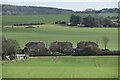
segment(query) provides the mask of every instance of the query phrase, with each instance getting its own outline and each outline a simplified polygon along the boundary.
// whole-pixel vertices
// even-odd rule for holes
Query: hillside
[[[6,38],[11,38],[17,40],[20,45],[21,48],[23,48],[26,43],[29,42],[36,42],[40,41],[43,42],[48,43],[48,46],[51,42],[58,41],[68,41],[73,43],[73,46],[75,49],[77,42],[84,41],[91,41],[96,42],[97,39],[99,43],[99,47],[102,48],[104,48],[104,44],[102,42],[101,38],[106,34],[107,37],[109,37],[109,41],[107,45],[107,48],[111,50],[118,50],[118,29],[116,28],[74,28],[65,26],[57,25],[53,25],[47,24],[49,25],[39,25],[39,28],[23,28],[25,27],[21,28],[3,28],[2,33]]]
[[[8,5],[2,5],[2,14],[5,15],[34,15],[47,14],[70,14],[74,13],[74,11],[65,9],[54,8],[48,7],[43,7],[29,6],[22,6]]]
[[[3,15],[2,18],[2,22],[3,20],[2,25],[6,26],[7,25],[19,24],[24,23],[32,23],[43,22],[47,24],[51,24],[55,23],[55,21],[63,20],[67,22],[69,22],[69,21],[71,14],[55,14],[51,15],[53,14],[49,15],[45,14],[46,15]],[[105,17],[110,16],[110,17],[114,16],[118,16],[118,14],[116,13],[101,13],[103,14],[98,14],[104,16]],[[94,13],[78,13],[80,14],[75,14],[80,16],[82,17],[85,17],[89,15],[94,15]]]
[[[100,10],[95,10],[87,8],[85,11],[75,11],[67,9],[63,9],[50,7],[44,7],[30,6],[24,6],[12,5],[0,4],[1,7],[2,5],[2,10],[0,10],[0,16],[1,14],[6,15],[34,15],[49,14],[69,14],[78,13],[76,14],[85,13],[119,13],[119,8],[104,8]]]

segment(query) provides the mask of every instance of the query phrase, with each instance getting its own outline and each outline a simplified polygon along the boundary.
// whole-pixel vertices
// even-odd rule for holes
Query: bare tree
[[[102,38],[102,42],[104,45],[105,50],[107,48],[107,44],[109,41],[109,37],[105,36],[103,37]]]

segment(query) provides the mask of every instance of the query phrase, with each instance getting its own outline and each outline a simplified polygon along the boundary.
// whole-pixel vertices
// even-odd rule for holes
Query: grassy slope
[[[104,48],[101,39],[103,36],[107,35],[110,39],[107,46],[108,46],[109,49],[116,50],[118,49],[118,29],[116,28],[71,28],[62,26],[54,25],[43,25],[42,27],[38,28],[28,28],[30,29],[26,28],[3,28],[3,35],[8,38],[12,38],[18,41],[21,47],[23,48],[26,43],[30,41],[40,41],[47,42],[49,44],[50,42],[57,41],[71,41],[74,45],[72,46],[76,47],[77,42],[84,41],[96,41],[96,38],[99,42],[99,44],[101,48]]]
[[[68,14],[64,14],[66,15],[15,15],[9,16],[11,15],[6,15],[2,16],[3,21],[3,25],[12,25],[16,23],[31,23],[35,22],[35,23],[39,22],[52,23],[53,23],[58,20],[64,20],[68,22],[69,22],[70,16],[72,15]],[[104,13],[99,15],[108,16],[118,16],[118,14],[116,13]],[[88,15],[94,15],[89,13],[87,14],[86,12],[85,14],[83,13],[84,14],[80,13],[82,14],[76,14],[81,16],[84,17]]]
[[[3,78],[117,78],[118,76],[118,57],[110,56],[112,57],[108,56],[109,57],[104,56],[100,57],[101,56],[95,57],[90,56],[88,57],[82,57],[84,56],[74,57],[69,56],[65,57],[57,57],[57,61],[52,61],[54,60],[52,59],[56,57],[47,57],[36,58],[32,59],[32,58],[25,61],[21,61],[10,63],[3,63]]]

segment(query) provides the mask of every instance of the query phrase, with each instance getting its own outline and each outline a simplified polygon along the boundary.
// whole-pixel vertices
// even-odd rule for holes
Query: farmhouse
[[[85,42],[80,42],[77,44],[77,48],[74,48],[73,51],[73,55],[81,56],[85,56],[96,55],[97,53],[98,50],[99,52],[98,44],[97,44],[94,42],[87,42],[83,41]]]
[[[77,48],[82,49],[86,47],[86,46],[93,45],[97,47],[99,47],[97,46],[99,45],[94,42],[80,42],[77,44]]]
[[[28,42],[25,46],[27,47],[29,51],[39,51],[40,49],[44,49],[45,48],[45,44],[42,42]]]
[[[50,45],[50,50],[54,52],[63,52],[63,50],[72,50],[73,45],[72,44],[71,42],[59,42],[55,41],[57,42],[52,42]]]
[[[42,55],[49,54],[48,48],[47,50],[45,47],[45,43],[41,42],[29,42],[25,45],[26,47],[27,49],[28,47],[28,51],[33,53],[35,55]]]

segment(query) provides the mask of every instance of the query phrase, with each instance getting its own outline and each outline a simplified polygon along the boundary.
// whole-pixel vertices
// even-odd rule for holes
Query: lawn
[[[75,48],[78,42],[83,41],[93,41],[96,42],[97,40],[100,48],[104,48],[104,43],[103,45],[101,38],[102,40],[102,37],[106,35],[108,38],[109,36],[109,41],[107,47],[109,49],[114,50],[118,50],[118,28],[75,28],[64,26],[56,25],[46,24],[48,25],[43,25],[39,27],[41,28],[3,28],[3,35],[7,38],[11,38],[17,40],[21,47],[22,48],[24,47],[27,42],[32,42],[37,41],[37,42],[39,41],[47,43],[48,47],[50,43],[50,42],[57,41],[69,41],[73,43],[73,47]]]
[[[43,22],[48,24],[55,23],[55,21],[62,20],[67,21],[65,22],[69,22],[69,21],[71,14],[60,14],[58,15],[3,15],[2,18],[2,25],[11,25],[19,23],[32,23]],[[102,14],[98,14],[106,17],[109,16],[118,16],[118,13],[100,13]],[[95,15],[92,13],[83,13],[79,14],[75,14],[80,16],[83,17],[90,15]]]
[[[58,57],[48,57],[30,58],[26,60],[23,60],[15,62],[3,62],[3,78],[117,78],[118,76],[118,57],[116,56],[65,56],[60,57],[56,56]]]

